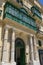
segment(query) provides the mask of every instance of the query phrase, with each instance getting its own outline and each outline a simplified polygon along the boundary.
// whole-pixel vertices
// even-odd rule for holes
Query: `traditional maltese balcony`
[[[22,25],[32,29],[36,31],[37,31],[37,27],[36,24],[35,19],[34,19],[29,15],[28,14],[26,10],[22,8],[17,8],[17,7],[12,5],[12,4],[7,2],[5,6],[4,18],[8,18],[14,21],[15,24],[15,21],[20,24],[22,24]]]
[[[36,17],[34,18],[40,20],[38,21],[42,20],[41,12],[40,12],[38,7],[37,6],[33,6],[31,9],[32,12],[34,17]]]

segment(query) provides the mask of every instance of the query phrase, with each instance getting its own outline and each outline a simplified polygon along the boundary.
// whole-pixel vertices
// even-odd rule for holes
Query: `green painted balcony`
[[[42,20],[41,13],[39,10],[40,9],[36,6],[32,6],[34,7],[31,7],[31,12],[32,10],[33,15],[35,15],[40,19]]]
[[[18,23],[23,25],[36,31],[37,31],[37,27],[35,22],[35,18],[34,20],[30,15],[29,16],[25,10],[18,8],[15,6],[14,6],[10,3],[6,3],[5,7],[4,18],[6,18],[6,17],[10,19],[14,20],[14,23],[16,21]]]

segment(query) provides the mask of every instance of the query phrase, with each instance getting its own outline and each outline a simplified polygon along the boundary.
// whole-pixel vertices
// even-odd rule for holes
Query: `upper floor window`
[[[39,46],[42,46],[41,41],[39,39],[38,42]]]

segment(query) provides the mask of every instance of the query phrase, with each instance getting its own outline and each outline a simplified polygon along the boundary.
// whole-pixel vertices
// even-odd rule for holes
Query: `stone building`
[[[0,65],[43,65],[43,6],[39,4],[41,3],[38,2],[38,0],[0,0]]]

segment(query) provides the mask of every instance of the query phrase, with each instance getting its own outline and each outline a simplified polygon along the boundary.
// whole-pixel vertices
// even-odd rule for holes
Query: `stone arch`
[[[24,41],[20,38],[16,38],[15,43],[16,48],[18,44],[19,47],[19,44],[22,48],[26,46],[25,45]]]

